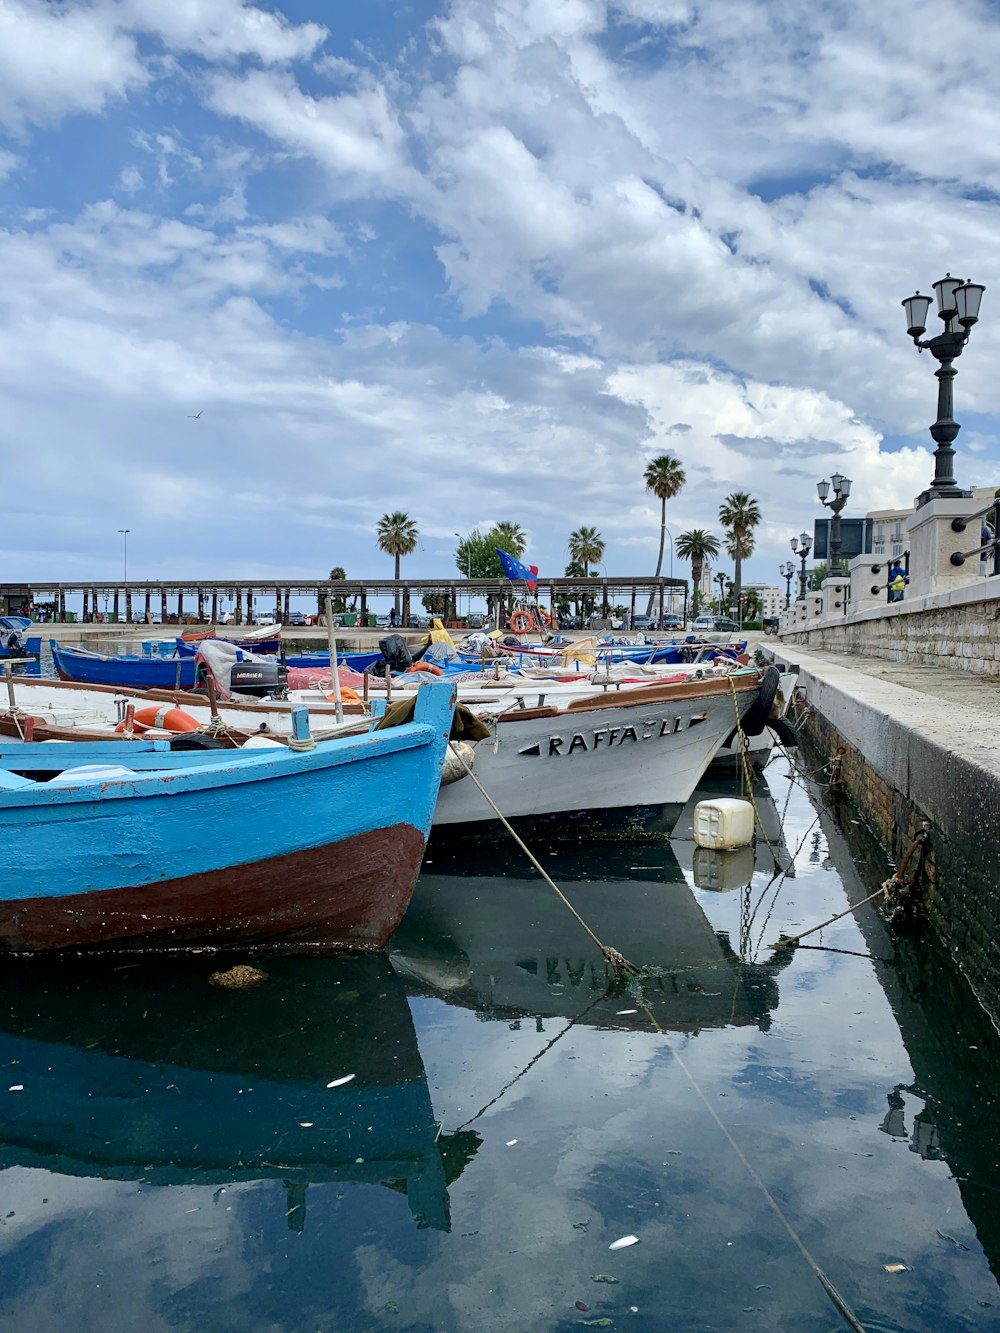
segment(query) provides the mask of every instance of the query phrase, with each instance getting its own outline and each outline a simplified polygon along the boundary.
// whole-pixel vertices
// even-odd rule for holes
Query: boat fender
[[[437,676],[443,675],[443,670],[439,667],[431,663],[421,661],[412,663],[407,669],[407,673],[418,673],[422,672]]]
[[[451,742],[445,756],[442,772],[441,785],[448,785],[467,776],[467,771],[474,766],[474,747],[466,742]],[[460,751],[461,757],[454,751]]]
[[[170,752],[183,751],[193,751],[221,749],[230,749],[232,746],[203,732],[178,734],[171,736],[169,743]]]
[[[788,747],[798,746],[799,743],[797,733],[793,725],[785,717],[769,718],[767,726],[781,743]]]
[[[135,731],[142,732],[152,727],[174,733],[187,733],[201,730],[201,724],[189,714],[168,704],[158,706],[152,706],[135,710],[133,726]],[[128,723],[124,719],[116,728],[116,733],[120,734],[125,732]]]
[[[753,736],[760,735],[768,724],[772,706],[780,683],[780,673],[777,667],[772,665],[765,671],[757,698],[742,718],[741,727],[744,735]]]

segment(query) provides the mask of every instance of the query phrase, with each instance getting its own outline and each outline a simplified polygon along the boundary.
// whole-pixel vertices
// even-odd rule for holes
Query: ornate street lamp
[[[828,570],[832,574],[838,572],[841,543],[840,515],[849,497],[852,483],[850,479],[838,473],[833,473],[828,483],[825,479],[817,482],[817,490],[820,501],[832,511],[829,530]],[[828,498],[832,485],[833,497]]]
[[[779,567],[779,571],[786,583],[786,592],[785,609],[787,610],[790,606],[790,583],[795,571],[794,564],[789,560],[784,563]]]
[[[907,318],[907,331],[919,351],[928,349],[941,365],[935,373],[939,381],[937,421],[928,429],[936,444],[934,477],[929,487],[918,498],[918,507],[940,497],[968,497],[972,493],[958,487],[953,474],[954,452],[952,445],[961,427],[953,418],[953,381],[956,373],[953,362],[961,353],[969,338],[972,326],[978,321],[980,303],[985,286],[954,278],[950,274],[932,285],[937,297],[939,318],[944,322],[944,331],[922,342],[921,335],[925,334],[927,315],[933,298],[916,293],[902,302]]]
[[[799,552],[801,560],[801,567],[799,575],[799,599],[804,600],[806,595],[806,562],[812,546],[812,539],[808,533],[804,532],[797,538],[790,538],[790,545],[793,552]]]

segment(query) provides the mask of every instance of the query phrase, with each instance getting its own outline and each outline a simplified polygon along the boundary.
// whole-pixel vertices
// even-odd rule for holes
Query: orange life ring
[[[551,615],[545,610],[540,608],[537,613],[538,614],[538,618],[543,628],[548,628],[551,624]]]
[[[528,633],[534,626],[534,622],[530,614],[524,611],[517,611],[511,616],[509,624],[511,629],[516,633]]]
[[[202,729],[201,724],[189,714],[168,704],[153,706],[135,710],[133,728],[137,733],[153,728],[179,733],[195,732]],[[126,731],[126,723],[124,719],[115,729],[118,735]]]
[[[407,673],[424,672],[438,676],[442,676],[443,672],[441,668],[435,665],[421,661],[417,661],[407,668]]]

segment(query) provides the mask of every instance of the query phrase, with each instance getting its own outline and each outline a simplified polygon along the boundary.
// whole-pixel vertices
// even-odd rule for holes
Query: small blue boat
[[[269,943],[351,951],[382,948],[400,920],[416,879],[438,792],[455,703],[454,689],[444,681],[427,683],[415,694],[413,721],[321,742],[308,749],[201,750],[173,753],[160,742],[0,743],[0,839],[5,849],[0,895],[0,950],[29,951],[123,945],[165,948]],[[32,779],[64,763],[75,766],[46,782]]]
[[[196,684],[197,668],[194,656],[166,658],[142,657],[123,655],[110,656],[61,645],[52,639],[50,645],[54,666],[59,678],[65,681],[123,687],[139,690],[158,688],[192,690]]]
[[[330,657],[328,651],[285,656],[285,666],[291,668],[318,669],[328,669],[330,665]],[[357,653],[338,654],[338,664],[360,674],[368,667],[383,660],[381,652]]]

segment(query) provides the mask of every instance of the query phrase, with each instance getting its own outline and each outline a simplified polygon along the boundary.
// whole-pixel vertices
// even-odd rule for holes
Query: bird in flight
[[[204,410],[205,409],[201,409],[197,414],[188,414],[188,419],[200,419],[200,418]]]

